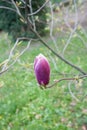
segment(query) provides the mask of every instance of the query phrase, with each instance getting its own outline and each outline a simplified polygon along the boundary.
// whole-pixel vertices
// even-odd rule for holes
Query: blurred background
[[[87,0],[40,0],[35,1],[29,0],[1,0],[0,3],[0,130],[87,130],[87,67],[87,13]],[[50,81],[49,85],[46,87],[49,87],[53,84],[58,80],[64,78],[68,79],[70,78],[74,78],[74,80],[63,80],[57,83],[50,88],[43,90],[40,89],[38,84],[36,80],[33,68],[34,59],[40,52],[49,60],[51,70]],[[83,79],[78,77],[83,76]]]

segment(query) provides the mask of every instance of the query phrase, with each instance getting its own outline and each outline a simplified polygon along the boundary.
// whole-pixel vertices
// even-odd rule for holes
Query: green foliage
[[[11,34],[14,40],[18,37],[23,36],[29,37],[33,37],[34,38],[35,36],[30,29],[29,26],[32,26],[30,25],[25,23],[23,19],[20,18],[20,16],[18,16],[18,14],[10,10],[6,9],[2,9],[4,8],[0,9],[0,29],[1,29],[8,32],[10,34]],[[36,23],[36,29],[39,34],[44,35],[45,33],[44,29],[46,26],[46,14],[47,10],[45,6],[44,8],[40,10],[37,14],[34,15],[35,25]],[[40,0],[35,1],[32,1],[32,6],[33,12],[37,11],[43,4],[46,1],[44,0]],[[17,4],[21,3],[20,4],[19,6],[18,4],[18,8],[19,8],[21,13],[25,19],[26,21],[26,18],[28,15],[25,8],[21,8],[21,6],[25,6],[24,7],[26,6],[20,1],[22,0],[17,1]],[[1,6],[9,7],[15,9],[15,7],[11,4],[8,2],[1,0],[0,3]],[[33,23],[32,19],[32,16],[30,16],[29,18]],[[28,13],[30,13],[30,9],[28,7]]]
[[[70,0],[50,0],[54,3],[66,2]]]
[[[54,3],[60,3],[62,1],[60,0],[50,0]]]

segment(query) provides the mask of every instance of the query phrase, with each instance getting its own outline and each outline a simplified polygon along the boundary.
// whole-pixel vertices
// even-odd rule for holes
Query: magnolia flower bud
[[[36,57],[34,61],[34,69],[36,78],[39,84],[39,85],[43,85],[45,88],[48,83],[49,83],[50,77],[50,67],[49,63],[47,59],[44,55],[40,54],[37,56]]]

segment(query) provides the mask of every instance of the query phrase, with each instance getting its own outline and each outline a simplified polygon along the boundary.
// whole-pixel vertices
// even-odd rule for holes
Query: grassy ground
[[[48,59],[50,63],[51,69],[51,78],[50,85],[54,80],[65,76],[60,74],[60,72],[63,73],[69,73],[70,77],[75,74],[79,73],[73,69],[55,57],[54,57],[52,53],[50,51],[50,56],[47,54],[48,50],[41,44],[37,46],[31,45],[30,49],[23,55],[20,58],[21,65],[18,61],[14,66],[13,66],[11,70],[0,76],[0,130],[82,130],[82,129],[87,123],[87,97],[83,98],[86,93],[87,95],[87,80],[83,81],[82,85],[74,86],[72,83],[72,90],[75,95],[79,100],[78,102],[72,97],[69,91],[68,86],[68,82],[66,81],[59,83],[52,88],[44,90],[42,90],[39,88],[34,75],[33,66],[34,57],[40,53],[43,53]],[[74,36],[71,43],[68,47],[65,54],[65,57],[70,60],[77,65],[87,71],[87,51],[82,42],[75,37]],[[1,62],[6,59],[9,53],[10,47],[9,41],[7,39],[8,37],[3,33],[1,34],[0,35],[0,62]],[[61,52],[62,50],[63,43],[59,40],[59,44],[61,42],[59,46]],[[49,41],[50,46],[54,46],[53,45],[50,40],[50,43]],[[53,64],[53,60],[55,60],[55,64]],[[84,36],[84,40],[87,41],[87,40]],[[23,47],[25,46],[23,43]]]

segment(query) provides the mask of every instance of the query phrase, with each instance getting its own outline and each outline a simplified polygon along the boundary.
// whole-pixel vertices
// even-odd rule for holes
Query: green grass
[[[78,74],[79,73],[58,59],[50,52],[49,52],[52,57],[55,61],[56,62],[57,70],[56,71],[54,65],[47,52],[49,51],[41,44],[38,46],[35,45],[35,47],[31,45],[30,49],[24,54],[20,57],[21,64],[18,62],[7,72],[0,76],[0,130],[80,130],[82,126],[85,123],[87,123],[87,115],[85,111],[86,109],[87,111],[87,97],[83,98],[86,93],[87,95],[87,82],[86,78],[83,82],[82,86],[79,86],[75,87],[72,83],[72,91],[73,91],[75,95],[80,101],[78,102],[74,99],[72,97],[69,92],[68,87],[68,82],[66,81],[61,82],[56,85],[52,88],[44,90],[41,90],[38,85],[34,75],[33,66],[34,57],[40,53],[43,53],[48,59],[50,63],[51,69],[51,79],[50,84],[54,82],[54,80],[63,77],[59,72],[64,73],[74,74]],[[72,41],[73,44],[70,44],[67,49],[66,54],[65,56],[75,64],[76,64],[82,68],[86,71],[87,71],[87,53],[84,46],[81,43],[81,41],[79,41],[75,38],[73,38]],[[9,53],[8,49],[10,49],[5,38],[5,33],[1,34],[0,45],[0,62],[1,62],[7,58]],[[63,46],[63,44],[61,44],[60,46],[59,44],[60,50],[61,52],[62,50],[61,45]],[[50,42],[50,47],[54,45]],[[81,95],[78,93],[82,92],[82,94]],[[22,47],[25,47],[24,43]],[[85,37],[83,39],[87,40]],[[60,39],[59,42],[61,41]]]

